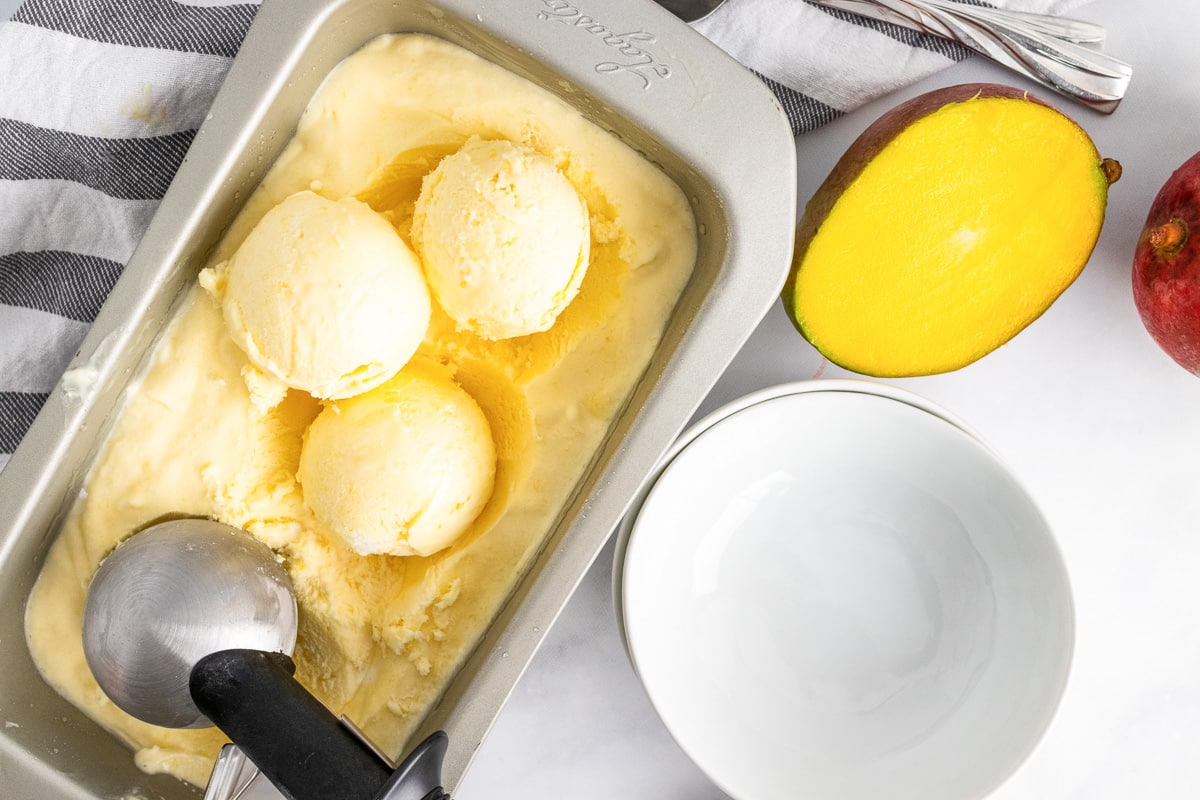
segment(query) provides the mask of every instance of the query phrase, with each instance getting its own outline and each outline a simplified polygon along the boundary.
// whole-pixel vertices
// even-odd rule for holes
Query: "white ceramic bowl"
[[[993,453],[957,420],[913,394],[859,381],[820,381],[779,387],[750,396],[710,416],[683,435],[623,527],[615,572],[619,612],[629,655],[660,717],[683,749],[723,789],[738,800],[969,800],[986,795],[1010,775],[1031,752],[1053,716],[1067,678],[1073,643],[1073,613],[1068,577],[1050,530],[1034,504]]]

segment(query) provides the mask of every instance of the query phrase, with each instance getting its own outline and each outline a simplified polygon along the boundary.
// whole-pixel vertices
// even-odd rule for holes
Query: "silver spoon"
[[[1105,113],[1114,111],[1125,94],[1132,76],[1132,66],[1089,46],[1103,39],[1102,33],[1079,28],[1075,21],[973,5],[947,0],[809,0],[816,4],[902,25],[955,41],[1071,99]]]
[[[435,733],[418,746],[398,768],[385,760],[361,735],[338,719],[293,678],[294,665],[290,658],[297,639],[297,608],[289,577],[271,550],[246,532],[208,519],[180,519],[153,525],[122,542],[100,565],[89,588],[83,623],[84,656],[103,692],[124,711],[149,723],[174,728],[219,727],[289,800],[396,800],[413,797],[448,800],[440,787],[441,766],[446,747],[445,733]]]
[[[1111,113],[1123,98],[1132,76],[1131,65],[1094,49],[1103,42],[1105,33],[1102,26],[1052,15],[1013,11],[944,0],[807,0],[812,3],[907,27],[957,42],[1065,96],[1104,113]],[[724,0],[654,0],[688,23],[699,21],[723,5]]]

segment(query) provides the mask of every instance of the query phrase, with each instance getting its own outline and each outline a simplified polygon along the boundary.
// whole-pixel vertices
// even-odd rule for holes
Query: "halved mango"
[[[832,362],[859,373],[882,377],[926,375],[959,369],[1004,344],[1045,311],[1082,271],[1096,243],[1104,218],[1108,187],[1119,175],[1119,164],[1100,157],[1090,137],[1070,118],[1018,89],[990,84],[969,84],[932,91],[900,105],[876,121],[851,146],[810,201],[798,227],[794,263],[782,299],[799,331]]]

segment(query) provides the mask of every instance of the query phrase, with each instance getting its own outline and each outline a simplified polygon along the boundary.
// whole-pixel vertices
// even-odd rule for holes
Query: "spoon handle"
[[[1028,15],[943,0],[809,0],[816,4],[902,25],[955,41],[1063,95],[1104,113],[1114,112],[1124,95],[1132,76],[1132,67],[1127,63],[1087,46],[1104,38],[1100,26],[1051,24],[1041,14],[1030,20]]]
[[[1094,23],[1052,15],[978,5],[965,6],[965,4],[954,0],[923,0],[928,5],[964,14],[975,19],[1003,24],[1019,23],[1031,29],[1062,40],[1078,44],[1102,45],[1106,38],[1105,27]]]

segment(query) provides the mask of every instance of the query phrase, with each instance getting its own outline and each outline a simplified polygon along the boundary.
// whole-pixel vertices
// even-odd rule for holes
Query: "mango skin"
[[[911,99],[891,109],[869,126],[849,147],[811,198],[797,227],[793,263],[782,292],[784,308],[796,329],[831,362],[850,370],[880,377],[901,377],[925,375],[951,371],[970,364],[1008,341],[1048,308],[1085,267],[1098,237],[1087,244],[1085,257],[1072,267],[1073,272],[1060,291],[1048,300],[1035,316],[992,346],[952,366],[919,370],[871,371],[827,351],[805,327],[797,307],[796,286],[800,268],[814,239],[836,203],[849,187],[884,149],[901,133],[917,122],[950,104],[981,98],[1001,98],[1028,101],[1053,110],[1053,106],[1021,89],[998,84],[972,83],[941,88]],[[1120,164],[1109,159],[1102,159],[1096,151],[1095,156],[1103,192],[1099,198],[1101,220],[1107,200],[1107,187],[1120,177]],[[1072,119],[1055,111],[1078,129],[1087,141],[1092,141]]]
[[[1133,273],[1133,294],[1136,306],[1147,330],[1163,350],[1183,368],[1200,377],[1200,151],[1182,164],[1166,181],[1153,201],[1135,250]]]

